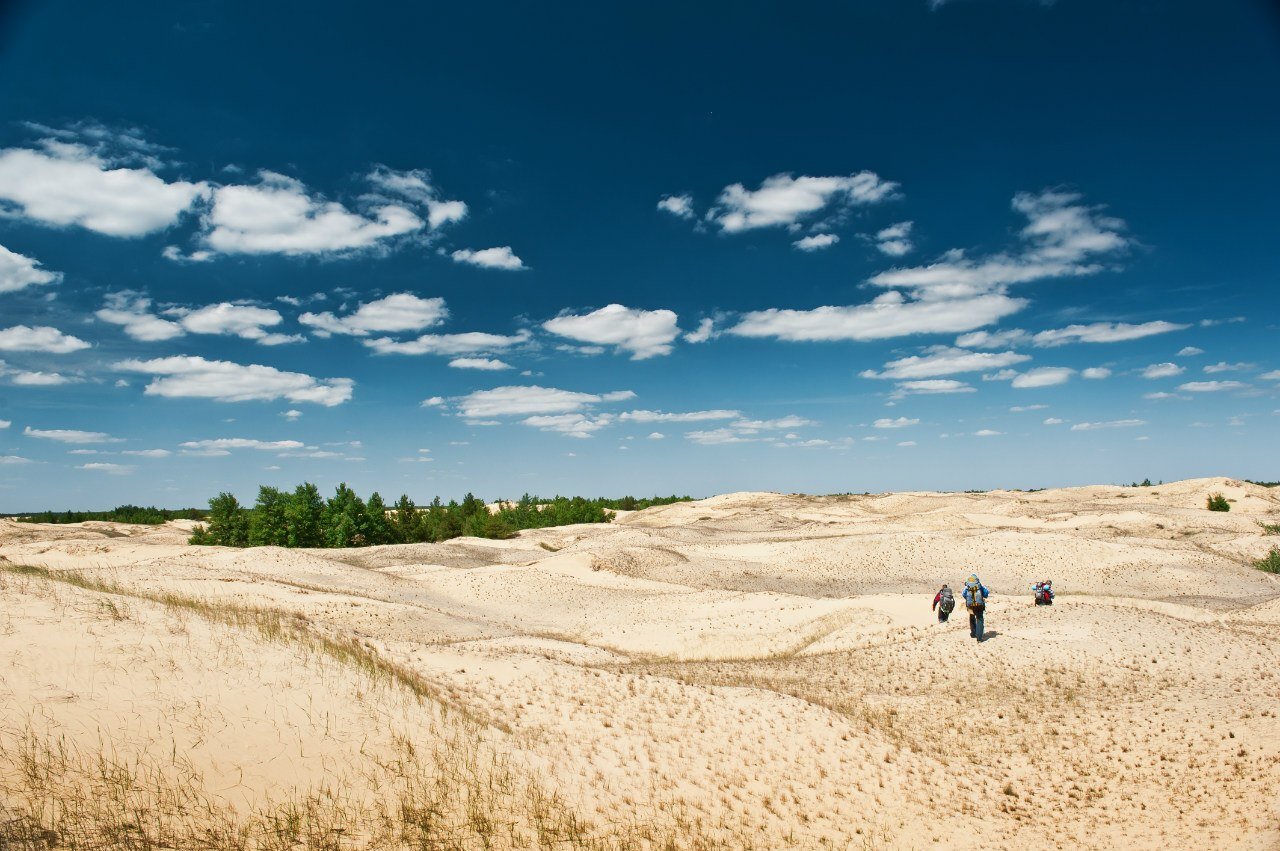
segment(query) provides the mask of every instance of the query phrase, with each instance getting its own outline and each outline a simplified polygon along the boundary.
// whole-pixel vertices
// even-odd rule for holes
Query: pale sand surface
[[[709,823],[744,830],[762,847],[913,848],[1280,848],[1280,579],[1249,566],[1280,539],[1264,535],[1258,521],[1280,524],[1280,492],[1226,479],[1201,479],[1146,488],[1090,487],[1023,493],[804,496],[749,492],[623,514],[612,524],[525,531],[510,541],[474,540],[336,551],[234,550],[185,546],[190,524],[47,526],[0,521],[0,555],[11,563],[78,572],[131,589],[284,610],[329,636],[352,637],[424,678],[450,707],[477,721],[481,744],[539,777],[590,820],[634,820],[673,800]],[[0,737],[34,725],[68,736],[83,748],[180,752],[234,806],[342,780],[361,796],[360,761],[392,749],[396,735],[429,740],[452,721],[393,688],[371,689],[358,672],[249,633],[124,596],[125,618],[103,609],[101,593],[9,575],[0,589]],[[962,609],[940,626],[928,607],[935,590],[977,571],[992,591],[986,643],[971,641]],[[1047,576],[1060,594],[1053,608],[1032,607],[1028,583]],[[1229,514],[1204,510],[1212,491],[1234,500]]]

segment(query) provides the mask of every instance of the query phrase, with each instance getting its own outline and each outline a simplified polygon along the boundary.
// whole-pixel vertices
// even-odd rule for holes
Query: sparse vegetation
[[[1276,524],[1271,524],[1260,522],[1259,525],[1263,531],[1264,534],[1269,535],[1280,535],[1280,523]]]
[[[1231,509],[1229,502],[1221,493],[1210,494],[1207,500],[1207,507],[1209,511],[1224,512],[1229,512]]]
[[[365,501],[344,483],[338,486],[333,497],[325,501],[314,484],[302,483],[292,493],[261,485],[255,506],[244,508],[233,494],[224,492],[210,500],[207,525],[197,526],[189,542],[198,545],[340,548],[399,543],[439,542],[462,536],[507,539],[520,530],[583,523],[609,523],[612,510],[634,510],[691,499],[676,496],[639,499],[629,496],[618,499],[571,497],[539,498],[526,494],[517,502],[498,501],[499,509],[491,512],[483,500],[469,493],[459,502],[442,503],[438,496],[427,507],[419,507],[405,494],[389,509],[377,491]]]
[[[1280,547],[1273,546],[1267,555],[1254,563],[1257,568],[1266,572],[1274,574],[1280,574]]]

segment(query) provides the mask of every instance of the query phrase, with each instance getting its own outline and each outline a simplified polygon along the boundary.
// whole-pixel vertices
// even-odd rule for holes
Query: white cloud
[[[1280,370],[1275,370],[1263,374],[1258,377],[1264,380],[1275,380],[1280,381]]]
[[[75,444],[110,443],[124,442],[120,439],[111,437],[108,433],[68,429],[34,429],[28,426],[24,428],[24,436],[64,443]]]
[[[444,405],[446,401],[442,396],[434,396],[424,400],[421,404],[421,407],[439,407]]]
[[[281,417],[291,422],[295,421],[301,418],[304,414],[300,411],[295,409],[291,409],[285,411],[280,414]]]
[[[514,368],[509,364],[499,359],[466,357],[460,357],[450,361],[448,365],[453,368],[489,371],[500,371]]]
[[[893,396],[898,397],[909,395],[925,395],[968,393],[977,392],[972,386],[962,381],[951,379],[926,379],[905,381],[897,383]]]
[[[1063,424],[1065,421],[1059,418],[1049,417],[1051,418],[1046,418],[1043,422],[1044,425],[1056,425]]]
[[[484,419],[501,416],[528,416],[577,412],[601,402],[623,401],[636,395],[631,391],[616,391],[604,394],[593,394],[531,385],[527,386],[505,386],[492,389],[472,392],[458,401],[458,408],[463,417],[470,419]]]
[[[178,323],[156,316],[150,312],[151,300],[138,293],[130,291],[123,291],[106,295],[104,306],[94,314],[99,320],[112,324],[122,326],[126,335],[135,340],[150,342],[165,340],[183,336],[186,330]]]
[[[883,180],[869,170],[847,176],[819,177],[778,174],[763,181],[759,190],[748,190],[741,184],[733,184],[725,188],[707,215],[707,220],[716,224],[725,232],[735,232],[764,227],[789,226],[830,206],[840,209],[877,203],[892,196],[899,184]]]
[[[663,433],[654,431],[647,436],[647,439],[654,440],[658,440],[665,439],[666,436]]]
[[[13,423],[9,420],[0,420],[0,430],[10,428]]]
[[[1012,207],[1030,220],[1020,234],[1025,248],[1018,254],[997,254],[980,261],[971,260],[960,250],[947,251],[937,262],[924,266],[893,269],[871,277],[871,284],[894,289],[906,289],[926,300],[969,298],[986,293],[1003,292],[1010,285],[1048,278],[1088,275],[1102,270],[1095,258],[1120,252],[1129,242],[1119,234],[1125,225],[1121,220],[1102,215],[1099,208],[1082,205],[1078,194],[1048,190],[1038,194],[1020,193],[1014,196]]]
[[[182,442],[179,446],[184,450],[193,450],[197,452],[224,452],[235,449],[248,449],[281,452],[306,448],[304,443],[294,440],[264,441],[256,439],[242,438],[223,438]]]
[[[690,219],[694,217],[693,202],[692,196],[687,194],[671,195],[662,197],[657,205],[657,209],[664,211],[683,219]]]
[[[1139,419],[1125,419],[1102,422],[1082,422],[1072,425],[1070,431],[1082,431],[1104,429],[1133,427],[1146,425],[1147,421]]]
[[[693,431],[685,434],[686,439],[700,445],[714,445],[753,442],[754,438],[744,437],[739,433],[730,428],[721,428],[719,429]]]
[[[593,416],[580,413],[566,413],[554,415],[537,415],[525,418],[521,423],[545,431],[560,433],[570,437],[581,438],[590,438],[596,432],[610,424],[614,418],[608,414]]]
[[[719,335],[715,328],[715,320],[711,318],[704,318],[700,320],[698,328],[694,331],[686,333],[683,338],[686,342],[693,344],[698,344],[706,342]]]
[[[1142,376],[1148,379],[1155,379],[1171,377],[1179,375],[1185,371],[1182,366],[1169,362],[1148,365],[1142,371]]]
[[[23,386],[59,386],[71,383],[75,383],[79,380],[56,372],[50,373],[36,371],[32,372],[15,372],[11,380],[14,385]]]
[[[741,412],[734,410],[715,409],[709,410],[675,413],[647,410],[635,410],[623,413],[619,416],[619,420],[644,423],[661,422],[689,422],[723,420],[741,418]]]
[[[220,253],[268,254],[277,253],[292,255],[351,252],[378,246],[383,240],[421,230],[425,224],[415,212],[400,204],[388,203],[372,206],[367,215],[352,212],[341,204],[310,194],[300,181],[270,171],[261,171],[257,185],[218,186],[212,193],[212,206],[204,218],[206,230],[203,238],[208,247]]]
[[[771,337],[788,341],[863,341],[926,333],[958,333],[992,323],[1025,307],[1025,300],[1000,294],[991,294],[969,299],[934,301],[907,301],[899,292],[888,292],[867,303],[854,306],[824,306],[809,310],[771,309],[746,313],[727,333],[748,337]]]
[[[136,468],[132,466],[106,462],[91,462],[81,465],[77,465],[76,469],[91,471],[103,472],[114,475],[127,475],[133,473]]]
[[[423,170],[396,171],[380,165],[366,177],[375,188],[407,199],[427,208],[427,218],[429,227],[434,230],[446,224],[460,221],[466,217],[469,207],[462,201],[442,199],[437,188],[431,183],[429,171]]]
[[[935,377],[967,372],[996,369],[1029,360],[1029,356],[1011,352],[998,353],[976,352],[942,346],[934,346],[925,350],[928,354],[906,357],[886,363],[883,371],[866,370],[860,373],[861,377],[880,379],[911,379]]]
[[[156,458],[161,458],[168,457],[172,454],[169,450],[161,449],[148,449],[144,450],[124,450],[120,454],[139,457]]]
[[[917,441],[903,441],[895,444],[900,447],[912,447],[917,445]]]
[[[1179,385],[1178,389],[1187,392],[1217,392],[1244,389],[1250,386],[1246,383],[1238,381],[1216,381],[1190,382]]]
[[[17,325],[0,331],[0,351],[40,352],[62,354],[73,352],[89,348],[90,344],[76,337],[65,334],[52,327]]]
[[[326,337],[333,334],[366,336],[373,332],[393,333],[419,330],[442,323],[449,315],[443,298],[421,298],[409,293],[397,293],[366,303],[361,303],[355,311],[340,317],[331,312],[315,313],[305,312],[298,318],[301,323],[312,328],[315,336]]]
[[[1046,409],[1049,406],[1042,404],[1031,404],[1033,405],[1017,406],[1013,406],[1009,408],[1010,412],[1026,412]]]
[[[0,246],[0,293],[5,293],[19,291],[31,286],[55,283],[61,280],[63,274],[39,268],[41,264],[33,259],[11,251],[4,246]]]
[[[1190,326],[1159,321],[1138,324],[1099,322],[1086,325],[1076,324],[1060,329],[1042,331],[1034,335],[1033,341],[1036,346],[1050,347],[1079,342],[1092,343],[1107,343],[1128,341],[1184,329]]]
[[[1203,371],[1208,374],[1212,374],[1235,371],[1248,371],[1254,369],[1258,365],[1251,363],[1238,363],[1218,362],[1218,363],[1204,366]]]
[[[910,237],[914,222],[904,221],[882,229],[875,234],[876,246],[882,253],[894,257],[901,257],[910,252],[914,247]]]
[[[620,350],[631,352],[631,360],[640,360],[668,354],[672,351],[672,344],[680,333],[675,312],[668,310],[646,310],[631,308],[615,303],[584,315],[562,315],[543,323],[543,328],[554,334],[584,343],[613,346]]]
[[[793,246],[802,251],[811,252],[830,247],[839,242],[839,235],[828,233],[822,233],[804,237],[793,242]]]
[[[955,346],[963,348],[991,349],[1017,345],[1027,342],[1031,336],[1027,331],[1020,329],[1008,329],[1003,331],[989,331],[981,330],[962,335],[956,339]]]
[[[1152,400],[1175,399],[1188,399],[1191,397],[1181,396],[1177,394],[1160,391],[1161,392],[1151,392],[1143,394],[1144,399]]]
[[[22,218],[53,226],[77,225],[109,236],[136,237],[169,227],[199,198],[208,193],[208,187],[204,183],[167,182],[148,169],[117,167],[83,145],[46,141],[44,150],[12,149],[0,150],[0,201],[6,202]]]
[[[500,246],[475,251],[468,249],[461,249],[453,251],[451,255],[454,261],[478,267],[511,271],[527,269],[521,258],[514,254],[510,246]]]
[[[528,331],[522,330],[515,335],[507,336],[478,332],[470,332],[454,334],[427,334],[412,340],[398,341],[388,338],[365,339],[364,344],[379,354],[394,354],[417,355],[423,354],[456,355],[500,351],[529,341],[531,337]]]
[[[1105,379],[1111,376],[1112,372],[1109,368],[1101,367],[1089,367],[1081,371],[1082,378],[1090,380],[1100,380]]]
[[[1185,346],[1177,354],[1178,356],[1183,357],[1195,356],[1205,354],[1204,350],[1193,346]]]
[[[354,382],[348,378],[318,379],[302,373],[286,372],[264,365],[245,365],[224,361],[210,361],[202,357],[176,356],[149,360],[125,360],[114,365],[120,370],[155,375],[145,389],[145,394],[173,398],[205,398],[223,402],[256,400],[271,401],[282,398],[298,403],[309,402],[331,407],[341,404],[351,398]]]
[[[812,421],[795,415],[789,415],[780,418],[769,420],[751,420],[743,419],[732,423],[731,427],[743,432],[752,433],[764,430],[785,430],[817,424]]]
[[[1067,382],[1074,373],[1074,369],[1062,367],[1041,367],[1019,374],[1012,379],[1011,387],[1025,389],[1059,385]]]
[[[22,465],[36,463],[30,459],[21,456],[9,455],[0,455],[0,466],[11,465]]]
[[[874,422],[873,426],[878,429],[893,429],[913,426],[919,424],[920,419],[902,417],[896,418],[884,418],[878,419]]]
[[[981,430],[974,432],[974,436],[983,437],[989,437],[1000,436],[1004,433],[991,429],[981,429]]]
[[[218,335],[231,335],[269,345],[303,341],[302,336],[268,333],[265,329],[279,325],[283,320],[280,314],[272,309],[223,302],[199,308],[189,312],[179,311],[181,326],[191,333]]]

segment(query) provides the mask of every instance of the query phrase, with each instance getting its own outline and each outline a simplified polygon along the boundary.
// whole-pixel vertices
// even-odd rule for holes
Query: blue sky
[[[748,489],[820,492],[1046,486],[1211,475],[1280,478],[1280,360],[1275,344],[1280,304],[1280,23],[1270,3],[970,0],[850,0],[791,4],[259,4],[220,2],[6,4],[0,26],[0,510],[200,503],[222,489],[251,499],[258,485],[311,481],[397,496],[719,492]]]

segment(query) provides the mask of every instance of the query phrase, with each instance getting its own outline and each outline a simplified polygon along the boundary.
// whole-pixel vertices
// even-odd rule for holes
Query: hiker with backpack
[[[984,619],[986,600],[990,591],[982,584],[975,573],[967,578],[963,592],[963,597],[968,609],[971,636],[980,642],[984,639]]]
[[[933,600],[933,608],[937,610],[938,620],[939,623],[944,623],[948,620],[950,613],[954,610],[955,604],[954,596],[952,591],[945,582]]]

